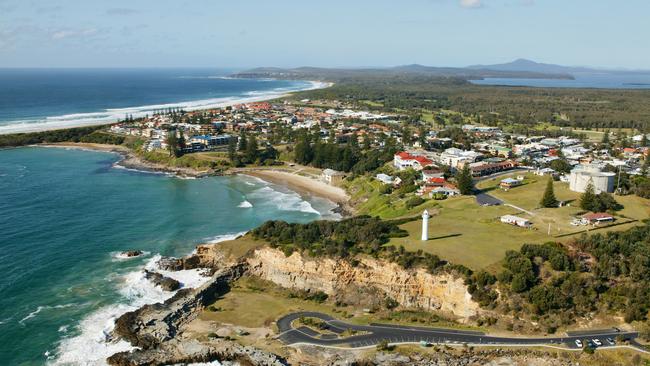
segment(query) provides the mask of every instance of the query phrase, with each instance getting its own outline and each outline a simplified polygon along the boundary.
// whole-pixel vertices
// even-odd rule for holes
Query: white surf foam
[[[276,90],[264,91],[251,91],[240,97],[226,97],[206,99],[183,102],[107,109],[99,112],[81,113],[75,113],[38,119],[13,121],[9,124],[0,126],[0,134],[19,133],[29,132],[104,124],[116,122],[128,115],[138,118],[153,114],[155,110],[171,108],[181,108],[187,111],[191,111],[203,109],[220,108],[236,104],[247,103],[279,98],[290,92],[304,90],[311,90],[326,87],[328,83],[316,82],[310,82],[308,87],[277,88]]]
[[[245,235],[248,232],[244,231],[242,232],[231,234],[227,234],[219,235],[212,237],[204,239],[205,242],[209,244],[215,244],[221,242],[228,241],[236,239],[241,236]]]
[[[113,259],[122,261],[125,260],[130,260],[147,256],[151,253],[147,251],[143,251],[141,255],[135,256],[130,256],[126,255],[124,251],[120,251],[118,252],[111,252],[110,254]]]
[[[320,212],[313,208],[309,202],[304,200],[298,193],[292,192],[283,192],[273,189],[271,186],[267,185],[252,192],[249,196],[251,198],[255,198],[272,205],[283,211],[294,211],[317,214],[320,215]]]
[[[251,208],[254,206],[249,201],[245,200],[239,204],[238,207],[241,208]]]
[[[123,298],[120,303],[103,307],[84,318],[76,328],[77,335],[63,339],[58,346],[56,351],[48,363],[52,365],[106,365],[106,358],[115,353],[132,350],[131,344],[123,340],[112,339],[111,334],[117,318],[128,311],[132,311],[144,305],[162,302],[173,296],[175,292],[164,291],[146,278],[141,268],[123,275],[118,291]],[[183,288],[193,288],[201,285],[208,281],[209,277],[203,276],[201,269],[174,272],[164,271],[158,267],[157,262],[161,259],[161,255],[154,255],[146,264],[144,268],[157,271],[165,276],[176,279],[181,283]]]
[[[61,309],[80,305],[76,303],[69,303],[71,304],[66,304],[51,306],[47,305],[39,306],[33,311],[31,312],[20,320],[19,319],[19,324],[24,325],[26,321],[35,317],[44,310],[57,309]]]

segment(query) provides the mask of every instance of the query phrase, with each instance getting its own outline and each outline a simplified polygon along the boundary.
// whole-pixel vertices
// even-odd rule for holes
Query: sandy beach
[[[273,183],[285,186],[300,193],[305,193],[329,199],[329,200],[338,204],[345,216],[350,215],[354,212],[353,208],[349,205],[350,198],[344,189],[339,187],[333,186],[319,180],[285,171],[272,169],[254,168],[249,169],[244,169],[237,171],[237,174],[241,174],[253,176]]]
[[[62,118],[67,116],[46,117],[42,122],[28,123],[19,123],[4,125],[0,125],[0,134],[28,133],[71,128],[109,124],[117,122],[127,114],[135,118],[139,118],[151,113],[151,111],[142,107],[130,107],[118,109],[68,115],[73,119],[69,120]],[[182,108],[187,111],[203,110],[217,108],[222,108],[239,104],[258,102],[287,97],[292,93],[302,91],[312,90],[331,87],[334,83],[319,81],[309,81],[310,85],[305,88],[289,92],[275,92],[271,91],[262,95],[234,99],[228,98],[218,98],[211,100],[173,103],[152,107],[175,107]],[[101,118],[95,118],[96,114],[107,115]],[[87,115],[87,118],[81,118],[82,115]]]
[[[228,173],[249,175],[276,184],[284,186],[301,194],[311,195],[325,198],[339,205],[339,213],[346,217],[354,214],[354,209],[349,203],[350,198],[343,188],[332,186],[317,179],[289,172],[276,169],[254,167],[254,168],[231,169]],[[124,146],[92,143],[61,142],[38,145],[44,147],[77,149],[108,152],[120,154],[123,158],[114,165],[122,168],[153,172],[161,172],[175,175],[181,177],[202,177],[212,175],[212,171],[202,171],[190,168],[176,167],[153,163],[144,160],[138,156],[130,149]]]

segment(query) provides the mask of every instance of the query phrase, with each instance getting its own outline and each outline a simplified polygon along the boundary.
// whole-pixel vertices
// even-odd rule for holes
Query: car
[[[598,339],[592,339],[593,344],[594,344],[598,347],[602,346],[602,342]]]
[[[613,346],[614,344],[615,346],[615,342],[613,338],[607,338],[606,341],[608,344]]]
[[[577,347],[582,348],[583,346],[583,345],[582,341],[578,340],[575,340],[575,343]]]

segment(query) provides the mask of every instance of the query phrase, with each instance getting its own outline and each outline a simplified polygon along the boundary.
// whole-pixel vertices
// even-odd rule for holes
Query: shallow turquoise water
[[[0,151],[0,312],[0,365],[36,365],[69,361],[74,364],[95,363],[83,353],[104,353],[105,332],[114,316],[134,305],[155,300],[160,294],[139,279],[139,270],[156,255],[183,255],[191,252],[195,244],[246,231],[272,218],[305,223],[325,215],[332,206],[328,201],[312,198],[304,199],[295,193],[253,178],[241,177],[216,177],[194,180],[184,180],[163,175],[129,171],[112,166],[118,157],[113,154],[53,148],[21,148]],[[115,259],[116,251],[139,249],[149,253],[146,257],[129,260]]]

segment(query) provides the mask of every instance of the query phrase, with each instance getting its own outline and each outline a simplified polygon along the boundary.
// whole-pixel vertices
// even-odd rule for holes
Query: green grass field
[[[489,189],[489,193],[509,203],[532,213],[531,215],[506,205],[485,207],[478,206],[474,197],[458,197],[440,201],[430,201],[411,210],[399,211],[408,215],[418,214],[424,207],[430,207],[433,216],[429,221],[429,240],[425,242],[420,241],[421,229],[421,219],[401,225],[411,235],[403,238],[393,238],[387,245],[403,246],[408,250],[421,250],[437,255],[443,259],[475,269],[495,270],[507,250],[516,250],[526,243],[542,243],[548,241],[566,241],[586,230],[584,226],[575,227],[570,225],[571,220],[582,210],[578,207],[579,194],[569,190],[566,183],[554,182],[554,189],[557,199],[568,202],[568,205],[560,208],[538,208],[548,178],[527,174],[524,185],[505,191],[498,188],[498,183],[505,177],[479,182],[478,187],[482,189]],[[591,228],[590,232],[602,232],[610,230],[624,230],[638,224],[638,221],[650,217],[650,200],[629,196],[616,196],[617,201],[624,205],[624,209],[618,212],[617,225],[595,229]],[[504,224],[499,221],[500,215],[511,214],[529,219],[534,225],[532,229],[525,229]]]

